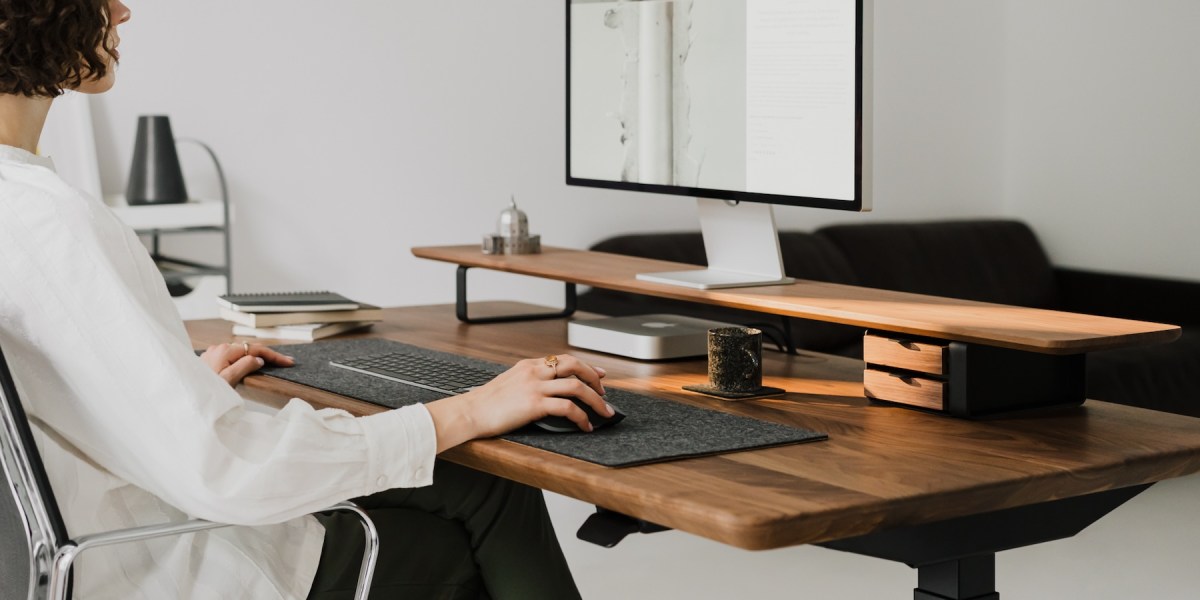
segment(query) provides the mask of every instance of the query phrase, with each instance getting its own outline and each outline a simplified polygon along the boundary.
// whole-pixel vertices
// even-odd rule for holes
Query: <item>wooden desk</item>
[[[567,348],[564,320],[484,325],[461,325],[449,305],[389,309],[370,335],[498,362],[512,362],[529,356],[570,352],[608,371],[607,385],[676,399],[681,402],[828,432],[828,441],[619,469],[605,468],[502,440],[475,441],[444,453],[446,459],[652,522],[746,549],[763,549],[817,543],[921,566],[922,583],[948,564],[977,559],[992,567],[995,551],[1070,536],[1141,490],[1139,486],[1200,471],[1200,420],[1095,401],[1053,413],[969,421],[869,403],[863,396],[860,361],[814,354],[791,356],[768,351],[764,359],[764,384],[788,389],[786,397],[733,404],[680,391],[680,385],[704,382],[704,361],[644,363]],[[321,406],[336,406],[361,415],[384,409],[270,377],[256,376],[246,379],[247,394],[274,401],[296,396]],[[196,348],[233,339],[225,321],[198,321],[187,324]],[[931,533],[949,546],[932,549],[911,544],[914,534],[928,538]],[[494,302],[483,309],[510,312],[514,306]],[[1079,520],[1061,531],[1053,528],[1064,521]],[[991,597],[941,595],[948,598]]]

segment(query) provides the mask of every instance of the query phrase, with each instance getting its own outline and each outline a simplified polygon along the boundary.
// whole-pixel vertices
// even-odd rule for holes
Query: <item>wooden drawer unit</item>
[[[864,393],[870,399],[965,417],[978,417],[1011,411],[1045,407],[1078,405],[1084,401],[1084,377],[1085,355],[1051,355],[962,342],[920,338],[878,331],[868,331],[864,337]]]
[[[866,365],[864,372],[864,390],[867,397],[936,411],[946,410],[949,387],[945,377],[949,370],[949,341],[919,339],[880,332],[867,332],[864,336],[863,354]]]

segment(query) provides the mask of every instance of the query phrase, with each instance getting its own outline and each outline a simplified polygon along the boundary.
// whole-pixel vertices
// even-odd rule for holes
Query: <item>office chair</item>
[[[84,549],[231,526],[203,520],[193,520],[104,532],[69,538],[6,360],[0,349],[0,461],[10,494],[0,493],[0,580],[3,584],[0,595],[4,598],[22,597],[11,593],[26,589],[28,600],[65,600],[70,597],[70,575],[73,562]],[[355,596],[358,600],[366,600],[378,555],[379,539],[374,524],[363,510],[351,502],[343,502],[317,512],[348,511],[357,515],[362,522],[366,539],[365,551]]]

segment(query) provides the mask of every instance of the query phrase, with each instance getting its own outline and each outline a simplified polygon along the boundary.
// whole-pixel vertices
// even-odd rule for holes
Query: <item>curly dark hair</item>
[[[73,89],[87,80],[103,78],[107,74],[108,58],[113,55],[109,35],[110,18],[108,0],[0,0],[0,93],[21,95],[29,97],[58,97],[66,89]]]

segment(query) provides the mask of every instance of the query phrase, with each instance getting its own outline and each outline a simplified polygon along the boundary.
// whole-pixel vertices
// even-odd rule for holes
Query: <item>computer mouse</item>
[[[626,417],[617,407],[613,405],[614,413],[613,417],[605,417],[599,414],[583,401],[575,398],[570,399],[587,414],[589,421],[593,427],[593,431],[619,423]],[[581,431],[575,423],[566,417],[548,416],[533,422],[536,426],[544,430],[557,433],[568,433]]]

